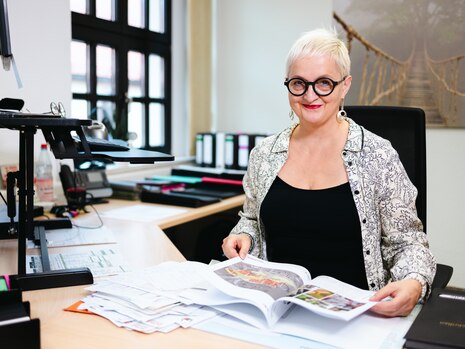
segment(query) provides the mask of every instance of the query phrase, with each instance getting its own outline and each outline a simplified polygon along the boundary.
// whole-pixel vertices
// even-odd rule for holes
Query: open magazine
[[[348,321],[364,312],[377,303],[368,301],[374,292],[360,289],[327,276],[319,276],[313,279],[305,268],[297,265],[269,262],[248,255],[244,260],[237,257],[211,266],[203,271],[206,284],[186,291],[183,296],[198,304],[207,305],[215,308],[258,327],[272,327],[280,318],[285,317],[297,306],[326,317]]]

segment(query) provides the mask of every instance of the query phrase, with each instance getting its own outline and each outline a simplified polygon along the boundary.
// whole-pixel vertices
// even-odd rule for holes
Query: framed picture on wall
[[[465,5],[464,0],[452,0],[448,1],[434,0],[413,1],[409,0],[334,0],[334,24],[341,38],[346,37],[352,61],[352,89],[346,99],[346,104],[379,105],[394,105],[418,107],[425,111],[427,127],[465,128],[465,28],[462,15],[457,9]]]

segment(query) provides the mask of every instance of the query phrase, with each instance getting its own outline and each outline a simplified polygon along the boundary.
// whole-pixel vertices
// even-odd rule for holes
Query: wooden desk
[[[231,209],[242,206],[245,199],[245,195],[240,195],[225,199],[217,203],[197,208],[182,207],[186,212],[161,220],[153,220],[162,230],[175,226],[189,222]],[[95,206],[99,212],[106,212],[113,209],[125,207],[136,204],[151,207],[157,206],[164,207],[174,207],[170,206],[148,203],[144,203],[137,201],[132,201],[111,199],[109,204],[97,205]]]
[[[83,298],[87,293],[84,286],[68,287],[24,292],[23,297],[31,303],[31,314],[33,318],[40,318],[41,324],[41,349],[69,349],[106,348],[119,349],[138,348],[183,348],[217,349],[222,348],[263,348],[260,346],[192,329],[179,329],[167,334],[158,333],[150,334],[143,334],[116,327],[110,321],[95,315],[79,314],[63,311],[64,308]],[[186,260],[166,236],[162,230],[154,224],[141,223],[103,217],[104,224],[115,233],[119,250],[135,269],[158,264],[165,261],[181,261]],[[225,201],[215,207],[205,207],[198,209],[189,209],[190,215],[186,214],[164,221],[165,226],[172,226],[179,222],[184,222],[214,213],[231,207],[228,205],[241,205],[241,198],[232,198]],[[1,273],[16,273],[16,241],[10,240],[0,241],[0,257]],[[112,200],[109,205],[99,205],[97,210],[102,211],[118,207],[124,207],[129,202]],[[83,250],[90,247],[80,246],[79,247],[53,248],[49,252],[62,252],[66,249]],[[87,219],[84,217],[77,220]]]

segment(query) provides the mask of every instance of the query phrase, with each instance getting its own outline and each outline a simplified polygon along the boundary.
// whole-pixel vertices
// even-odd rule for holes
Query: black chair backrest
[[[401,161],[410,179],[418,190],[418,196],[416,201],[417,213],[424,226],[424,230],[426,233],[426,159],[425,114],[422,109],[409,107],[379,106],[346,106],[345,109],[349,118],[350,118],[370,131],[390,141],[392,145],[398,153]]]

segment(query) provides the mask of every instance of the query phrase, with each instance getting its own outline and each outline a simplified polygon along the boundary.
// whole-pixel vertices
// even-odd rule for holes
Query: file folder
[[[197,133],[196,138],[196,145],[195,162],[197,166],[202,166],[203,164],[203,134],[201,133]]]
[[[216,147],[216,139],[214,134],[212,133],[207,133],[203,134],[203,150],[202,154],[203,158],[202,164],[206,167],[215,167]]]
[[[238,163],[238,134],[228,133],[225,136],[225,168],[228,169],[237,169]]]

